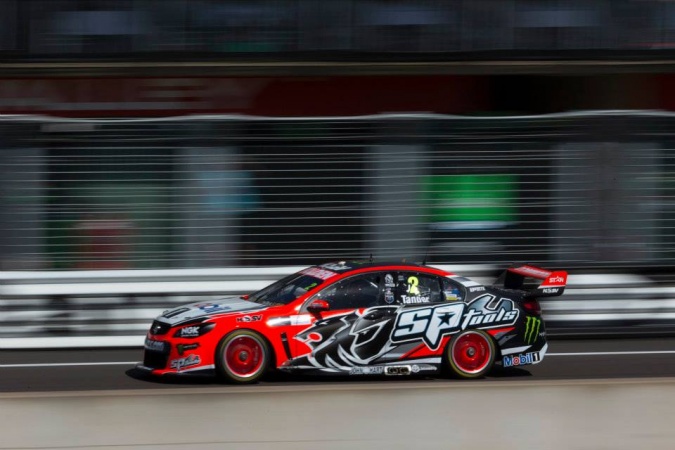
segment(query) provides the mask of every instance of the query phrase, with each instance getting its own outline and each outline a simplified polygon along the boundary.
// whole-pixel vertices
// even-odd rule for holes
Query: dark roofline
[[[358,270],[386,266],[396,266],[416,268],[423,267],[429,267],[415,262],[391,261],[372,261],[374,262],[359,260],[344,260],[340,261],[331,261],[316,265],[321,267],[325,264],[336,265],[344,262],[344,265],[351,268],[343,271],[339,271],[339,273],[346,273]]]

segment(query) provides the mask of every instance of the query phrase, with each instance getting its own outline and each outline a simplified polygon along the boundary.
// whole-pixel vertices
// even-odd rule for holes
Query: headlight
[[[206,323],[208,324],[194,325],[190,325],[177,329],[173,336],[179,338],[196,338],[205,334],[212,330],[215,326],[215,323]]]
[[[150,333],[154,335],[163,335],[167,333],[170,329],[172,327],[168,324],[155,320],[152,324],[150,329]]]

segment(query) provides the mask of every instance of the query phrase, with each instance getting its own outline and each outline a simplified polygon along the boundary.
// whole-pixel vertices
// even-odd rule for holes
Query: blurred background
[[[675,78],[675,2],[645,0],[0,0],[0,344],[0,348],[140,345],[152,317],[172,305],[194,299],[251,292],[304,265],[356,258],[423,260],[488,282],[513,261],[570,271],[570,286],[564,297],[542,303],[553,335],[649,333],[662,335],[675,329]]]

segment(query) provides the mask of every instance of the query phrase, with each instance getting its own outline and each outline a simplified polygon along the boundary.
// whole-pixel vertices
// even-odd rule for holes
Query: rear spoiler
[[[525,290],[530,297],[541,297],[560,296],[564,291],[567,280],[567,271],[551,271],[530,265],[521,265],[508,268],[497,280],[496,285],[503,285],[504,288],[509,289]],[[544,281],[535,288],[524,288],[525,278],[532,278],[538,280]]]

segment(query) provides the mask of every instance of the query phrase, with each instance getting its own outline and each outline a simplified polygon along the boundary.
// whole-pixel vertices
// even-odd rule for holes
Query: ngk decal
[[[447,305],[439,305],[425,308],[403,309],[398,316],[391,337],[391,342],[400,342],[421,339],[434,351],[438,348],[444,336],[470,328],[489,328],[499,326],[507,326],[515,323],[519,314],[512,300],[503,298],[496,302],[493,295],[483,295],[470,304],[458,303]]]
[[[195,337],[199,336],[199,326],[189,326],[183,328],[179,330],[179,337]]]

